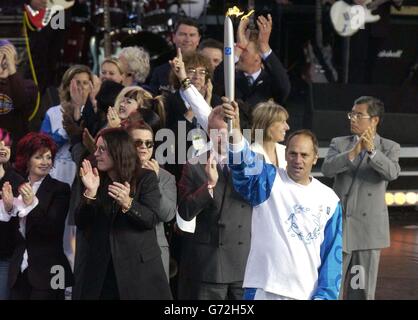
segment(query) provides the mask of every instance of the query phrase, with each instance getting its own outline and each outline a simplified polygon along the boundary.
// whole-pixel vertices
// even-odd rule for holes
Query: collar
[[[251,76],[253,78],[254,84],[261,73],[262,69],[260,68],[259,70],[254,73],[250,74],[244,72],[244,74],[246,77]]]

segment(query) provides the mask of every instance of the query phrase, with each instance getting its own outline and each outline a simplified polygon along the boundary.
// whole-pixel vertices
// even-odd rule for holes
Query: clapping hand
[[[108,187],[108,195],[114,199],[123,209],[128,209],[130,206],[132,202],[132,198],[130,196],[130,186],[128,182],[123,183],[125,184],[114,182]]]
[[[158,177],[159,172],[159,168],[160,168],[158,163],[155,159],[151,159],[147,161],[141,166],[144,168],[154,171]]]
[[[35,194],[33,193],[32,186],[29,184],[31,183],[24,183],[19,187],[18,191],[19,193],[22,197],[22,199],[25,205],[28,206],[32,205],[35,198]]]
[[[96,196],[97,190],[100,184],[100,177],[97,168],[92,168],[91,164],[89,160],[85,159],[82,163],[82,167],[80,169],[80,176],[83,183],[86,189],[86,195],[89,197],[93,198]]]
[[[113,108],[109,106],[108,110],[107,115],[108,126],[111,128],[115,128],[120,127],[121,123],[121,120],[119,116],[117,111]]]
[[[2,198],[4,206],[4,208],[6,212],[10,213],[13,208],[13,204],[14,198],[11,185],[10,184],[7,180],[3,185],[2,188]]]
[[[371,152],[375,149],[374,142],[374,137],[375,133],[374,128],[373,126],[369,126],[360,138],[360,139],[362,143],[362,148],[367,151],[370,152]]]

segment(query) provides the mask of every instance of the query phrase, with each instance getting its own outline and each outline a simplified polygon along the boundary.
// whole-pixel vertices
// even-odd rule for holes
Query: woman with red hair
[[[69,263],[63,251],[63,235],[66,216],[68,211],[70,194],[70,187],[66,184],[54,179],[49,175],[57,149],[54,141],[46,134],[31,132],[26,135],[18,142],[16,154],[15,168],[21,174],[27,178],[29,182],[20,187],[19,191],[25,204],[30,205],[37,199],[38,204],[25,212],[19,212],[19,230],[17,234],[17,243],[10,263],[9,284],[11,291],[11,299],[38,300],[44,299],[53,300],[64,300],[64,288],[71,286],[73,279]],[[6,207],[6,194],[9,198],[7,189],[5,194],[3,189],[3,199]]]

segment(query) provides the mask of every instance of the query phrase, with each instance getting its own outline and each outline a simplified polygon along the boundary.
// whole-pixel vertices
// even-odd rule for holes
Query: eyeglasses
[[[102,154],[107,151],[107,148],[105,146],[101,145],[97,147],[96,148],[96,152],[100,154]]]
[[[190,75],[194,75],[193,76],[197,74],[201,76],[205,76],[209,74],[209,72],[208,71],[203,69],[198,69],[191,68],[187,69],[187,73]]]
[[[356,121],[360,119],[367,119],[371,118],[371,116],[360,114],[362,113],[357,113],[351,112],[347,114],[348,119],[350,120],[354,120]]]
[[[139,139],[134,141],[135,147],[139,148],[140,147],[143,145],[147,146],[145,147],[148,148],[152,148],[154,146],[154,142],[151,140],[143,140]]]

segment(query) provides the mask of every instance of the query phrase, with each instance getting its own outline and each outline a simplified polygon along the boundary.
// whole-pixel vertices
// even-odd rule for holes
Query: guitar
[[[24,9],[27,14],[28,19],[32,26],[37,29],[40,30],[49,24],[49,23],[52,18],[58,11],[62,10],[67,9],[73,6],[76,0],[48,0],[47,5],[45,9],[36,10],[27,4],[24,5]]]
[[[308,65],[303,76],[308,82],[317,83],[337,82],[338,78],[338,74],[333,65],[332,58],[332,49],[331,45],[323,46],[322,19],[322,0],[316,0],[315,7],[315,28],[316,26],[315,45],[310,41],[308,41],[304,48],[304,53],[306,61]]]
[[[330,13],[331,21],[336,32],[340,35],[344,37],[349,37],[355,34],[359,30],[364,28],[365,23],[374,23],[380,20],[380,15],[375,15],[371,12],[389,0],[366,0],[363,5],[350,5],[345,2],[341,0],[337,1],[332,5]]]
[[[90,41],[90,48],[93,60],[93,64],[92,71],[94,74],[98,74],[100,70],[100,66],[105,59],[113,56],[111,55],[118,55],[121,50],[121,42],[112,40],[112,29],[111,25],[110,4],[109,5],[110,0],[103,0],[103,17],[104,37],[100,44],[96,44],[96,37],[92,37]],[[99,52],[97,54],[97,47]],[[115,35],[113,33],[113,38]]]

